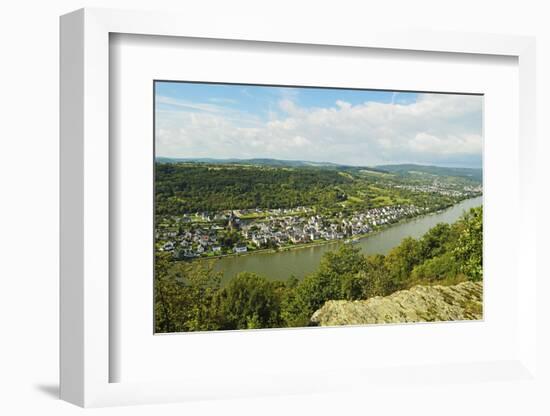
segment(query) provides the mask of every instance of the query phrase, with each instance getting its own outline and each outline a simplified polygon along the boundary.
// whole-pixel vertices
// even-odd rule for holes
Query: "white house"
[[[242,253],[247,252],[247,247],[245,246],[235,246],[233,250],[234,250],[235,253]]]

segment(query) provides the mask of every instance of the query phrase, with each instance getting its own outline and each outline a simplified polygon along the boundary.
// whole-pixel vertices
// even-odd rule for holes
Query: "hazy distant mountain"
[[[321,167],[326,166],[343,166],[335,163],[325,162],[318,162],[295,160],[284,160],[265,158],[239,159],[235,158],[227,159],[203,158],[175,158],[157,157],[156,161],[160,163],[171,163],[184,162],[219,164],[242,164],[266,166],[287,166],[292,167],[313,166],[317,166]]]
[[[442,176],[446,176],[465,177],[480,181],[482,177],[482,169],[466,168],[445,167],[411,164],[405,164],[383,165],[359,167],[327,162],[318,162],[298,160],[284,160],[268,158],[259,158],[245,159],[231,158],[227,159],[205,158],[178,158],[156,157],[157,163],[196,163],[219,164],[236,164],[266,166],[283,167],[325,167],[345,169],[357,169],[357,168],[381,172],[392,173],[401,175],[422,174],[428,174]]]

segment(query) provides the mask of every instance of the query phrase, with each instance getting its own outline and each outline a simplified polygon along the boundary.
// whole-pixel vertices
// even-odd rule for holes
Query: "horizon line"
[[[427,164],[412,162],[394,162],[372,165],[355,165],[335,162],[306,160],[302,159],[284,159],[265,157],[255,157],[245,158],[229,157],[225,158],[207,157],[184,157],[162,156],[154,156],[155,161],[160,158],[166,159],[186,161],[214,160],[217,161],[239,161],[262,160],[271,160],[285,162],[298,162],[333,165],[337,166],[361,168],[360,167],[374,168],[382,166],[388,166],[411,165],[431,167],[453,168],[470,169],[483,169],[483,166],[475,166],[477,167],[458,165],[449,165]]]

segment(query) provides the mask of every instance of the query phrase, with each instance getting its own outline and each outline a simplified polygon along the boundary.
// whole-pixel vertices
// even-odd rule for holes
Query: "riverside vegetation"
[[[156,250],[155,269],[155,332],[173,332],[291,327],[300,327],[318,324],[311,318],[326,302],[335,300],[362,301],[410,289],[418,285],[429,286],[450,286],[465,282],[479,282],[483,279],[482,266],[482,207],[472,209],[453,224],[438,224],[419,239],[406,238],[386,255],[365,256],[352,244],[342,244],[337,251],[325,253],[317,270],[301,280],[291,277],[285,280],[271,281],[260,275],[244,271],[238,274],[225,285],[221,285],[221,273],[213,271],[213,261],[174,262],[172,253]]]

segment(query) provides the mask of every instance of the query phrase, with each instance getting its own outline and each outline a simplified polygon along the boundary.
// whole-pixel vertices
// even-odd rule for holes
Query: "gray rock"
[[[344,325],[357,325],[391,323],[474,320],[482,319],[482,298],[483,286],[482,282],[464,282],[453,286],[416,286],[408,290],[399,291],[385,297],[374,297],[367,300],[355,301],[338,300],[334,301],[328,301],[311,316],[311,325],[329,326]]]

